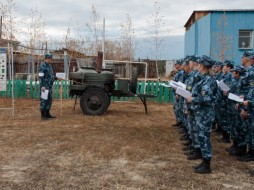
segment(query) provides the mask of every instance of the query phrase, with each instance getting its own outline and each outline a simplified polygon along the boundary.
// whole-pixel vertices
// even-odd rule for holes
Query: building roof
[[[254,14],[254,9],[232,9],[226,10],[220,9],[222,10],[217,9],[219,10],[199,10],[193,11],[193,12],[188,20],[184,26],[187,32],[191,26],[193,24],[198,20],[207,15],[214,12],[253,12]]]

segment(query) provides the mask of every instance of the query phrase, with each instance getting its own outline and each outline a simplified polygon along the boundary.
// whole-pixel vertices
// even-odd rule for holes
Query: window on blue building
[[[238,48],[241,49],[252,49],[253,47],[253,31],[251,30],[239,30],[239,39]]]

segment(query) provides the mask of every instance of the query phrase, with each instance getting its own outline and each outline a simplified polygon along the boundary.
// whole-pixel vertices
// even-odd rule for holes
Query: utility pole
[[[0,22],[0,44],[2,40],[2,17],[1,15]]]
[[[105,68],[105,60],[104,62],[105,58],[105,18],[103,18],[103,35],[102,50],[103,54],[102,63],[102,68]]]

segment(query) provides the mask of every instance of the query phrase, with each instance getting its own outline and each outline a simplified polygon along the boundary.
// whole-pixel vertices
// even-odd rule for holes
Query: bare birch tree
[[[135,52],[135,34],[134,29],[132,25],[132,20],[129,14],[127,14],[127,19],[125,23],[121,24],[122,33],[121,37],[122,57],[122,58],[126,60],[132,61],[134,60]]]
[[[16,22],[14,14],[16,11],[16,6],[14,0],[2,0],[0,3],[0,16],[2,16],[2,35],[1,37],[8,40],[15,40],[15,34],[17,33]]]
[[[165,24],[163,20],[164,18],[164,16],[161,16],[160,13],[160,7],[157,1],[156,3],[155,1],[154,6],[154,10],[151,17],[147,20],[147,24],[148,26],[147,31],[151,34],[153,39],[153,43],[152,43],[154,47],[156,63],[156,72],[158,77],[159,77],[158,68],[158,59],[160,55],[159,52],[161,49],[163,44],[163,40],[162,36],[163,28]]]
[[[105,55],[104,55],[106,59],[111,60],[124,60],[123,55],[122,57],[122,53],[121,42],[116,40],[106,40],[105,43]]]
[[[80,32],[80,27],[77,23],[77,28],[75,33],[72,33],[71,30],[70,26],[68,27],[66,32],[64,41],[65,43],[65,47],[68,49],[73,50],[79,52],[85,53],[84,48],[85,42],[84,37]]]
[[[34,54],[40,54],[44,53],[42,50],[47,48],[47,37],[45,31],[46,23],[43,18],[41,14],[38,10],[37,8],[32,8],[30,11],[28,20],[26,18],[27,30],[25,31],[26,37],[27,35],[28,41],[29,53]]]
[[[90,22],[88,22],[85,24],[88,31],[88,35],[86,36],[87,46],[86,44],[86,49],[88,53],[88,54],[93,55],[97,55],[97,52],[101,50],[101,44],[99,40],[100,37],[102,37],[102,22],[100,21],[100,17],[96,10],[95,6],[93,5],[92,4],[92,9],[90,17]]]

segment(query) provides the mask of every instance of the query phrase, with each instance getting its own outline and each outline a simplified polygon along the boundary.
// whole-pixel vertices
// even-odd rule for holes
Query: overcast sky
[[[31,11],[37,9],[47,25],[46,27],[46,31],[48,39],[64,41],[63,40],[69,26],[71,33],[71,37],[75,37],[80,26],[91,22],[91,18],[92,6],[94,5],[96,11],[100,18],[101,23],[105,17],[106,27],[106,40],[120,39],[122,30],[120,25],[126,23],[127,19],[127,14],[131,17],[132,23],[136,38],[139,44],[137,48],[139,50],[136,56],[144,58],[152,57],[152,49],[147,46],[149,33],[147,21],[151,19],[154,12],[155,0],[70,0],[13,0],[16,5],[16,10],[15,15],[17,19],[28,18]],[[241,9],[254,9],[254,0],[157,0],[160,9],[159,16],[163,16],[164,27],[163,29],[166,41],[165,47],[161,53],[161,59],[169,59],[182,58],[184,53],[184,26],[187,21],[193,12],[199,10],[218,10]],[[19,40],[25,44],[28,40]],[[8,0],[0,0],[2,2]]]
[[[67,30],[68,26],[74,29],[77,25],[77,23],[88,23],[90,20],[92,5],[94,5],[98,14],[101,19],[105,18],[106,22],[106,36],[109,38],[116,38],[120,36],[121,32],[120,24],[126,23],[127,18],[126,14],[129,14],[132,20],[136,37],[147,35],[146,26],[147,28],[147,21],[151,18],[154,11],[154,0],[124,0],[126,1],[118,0],[24,0],[14,0],[16,3],[17,13],[19,17],[27,17],[31,8],[37,8],[47,24],[47,31],[48,35],[54,38],[57,37],[62,37]],[[194,10],[228,9],[254,9],[254,0],[173,0],[157,0],[160,7],[160,16],[164,16],[163,20],[165,23],[165,31],[169,31],[168,35],[184,35],[184,25]]]

